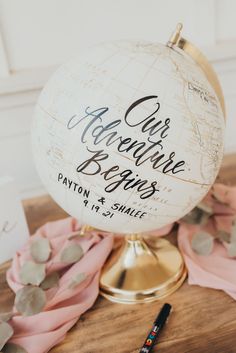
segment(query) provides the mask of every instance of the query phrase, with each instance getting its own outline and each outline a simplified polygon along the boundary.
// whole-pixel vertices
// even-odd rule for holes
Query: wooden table
[[[181,288],[166,299],[174,306],[174,311],[160,338],[159,343],[153,352],[164,353],[236,353],[236,304],[234,300],[223,292],[189,285],[185,282]],[[114,304],[104,299],[99,296],[94,307],[84,314],[62,343],[49,352],[54,353],[63,353],[67,352],[74,353],[130,353],[139,352],[153,319],[165,300],[148,304],[126,305]],[[45,196],[24,201],[24,205],[31,234],[38,227],[48,221],[64,218],[67,214],[59,208],[49,196]],[[5,272],[9,266],[9,262],[0,267],[0,311],[10,310],[13,300],[13,295],[5,280]],[[236,184],[236,154],[226,157],[218,180],[232,184]]]

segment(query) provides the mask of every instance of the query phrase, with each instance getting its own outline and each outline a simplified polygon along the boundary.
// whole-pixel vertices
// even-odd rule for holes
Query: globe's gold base
[[[139,303],[150,302],[164,297],[170,294],[180,287],[186,277],[186,271],[182,257],[177,248],[165,239],[161,238],[151,237],[151,240],[144,240],[140,235],[136,235],[126,236],[124,241],[121,247],[113,251],[105,265],[102,272],[100,282],[100,293],[105,297],[111,301],[121,303]]]

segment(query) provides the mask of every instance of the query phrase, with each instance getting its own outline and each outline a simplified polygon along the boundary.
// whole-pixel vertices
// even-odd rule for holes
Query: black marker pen
[[[140,349],[140,353],[150,353],[156,341],[158,336],[166,321],[171,311],[171,305],[166,303],[167,304],[164,304],[155,321],[154,322],[152,329],[147,337],[143,346],[141,350]]]

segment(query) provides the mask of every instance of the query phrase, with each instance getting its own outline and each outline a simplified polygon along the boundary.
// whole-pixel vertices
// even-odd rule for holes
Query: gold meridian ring
[[[175,32],[174,32],[166,45],[171,48],[177,47],[181,49],[187,53],[201,68],[215,91],[220,103],[224,117],[226,118],[226,114],[225,103],[223,94],[221,86],[217,76],[212,66],[207,59],[199,49],[193,44],[181,36],[182,25],[183,24],[179,23],[176,28]]]

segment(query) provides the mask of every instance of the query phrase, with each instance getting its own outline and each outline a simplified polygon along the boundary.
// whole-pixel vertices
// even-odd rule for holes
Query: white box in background
[[[16,185],[14,179],[9,177],[0,177],[0,264],[12,258],[17,250],[18,250],[25,244],[29,237],[29,233],[24,212],[23,207],[21,203]]]

